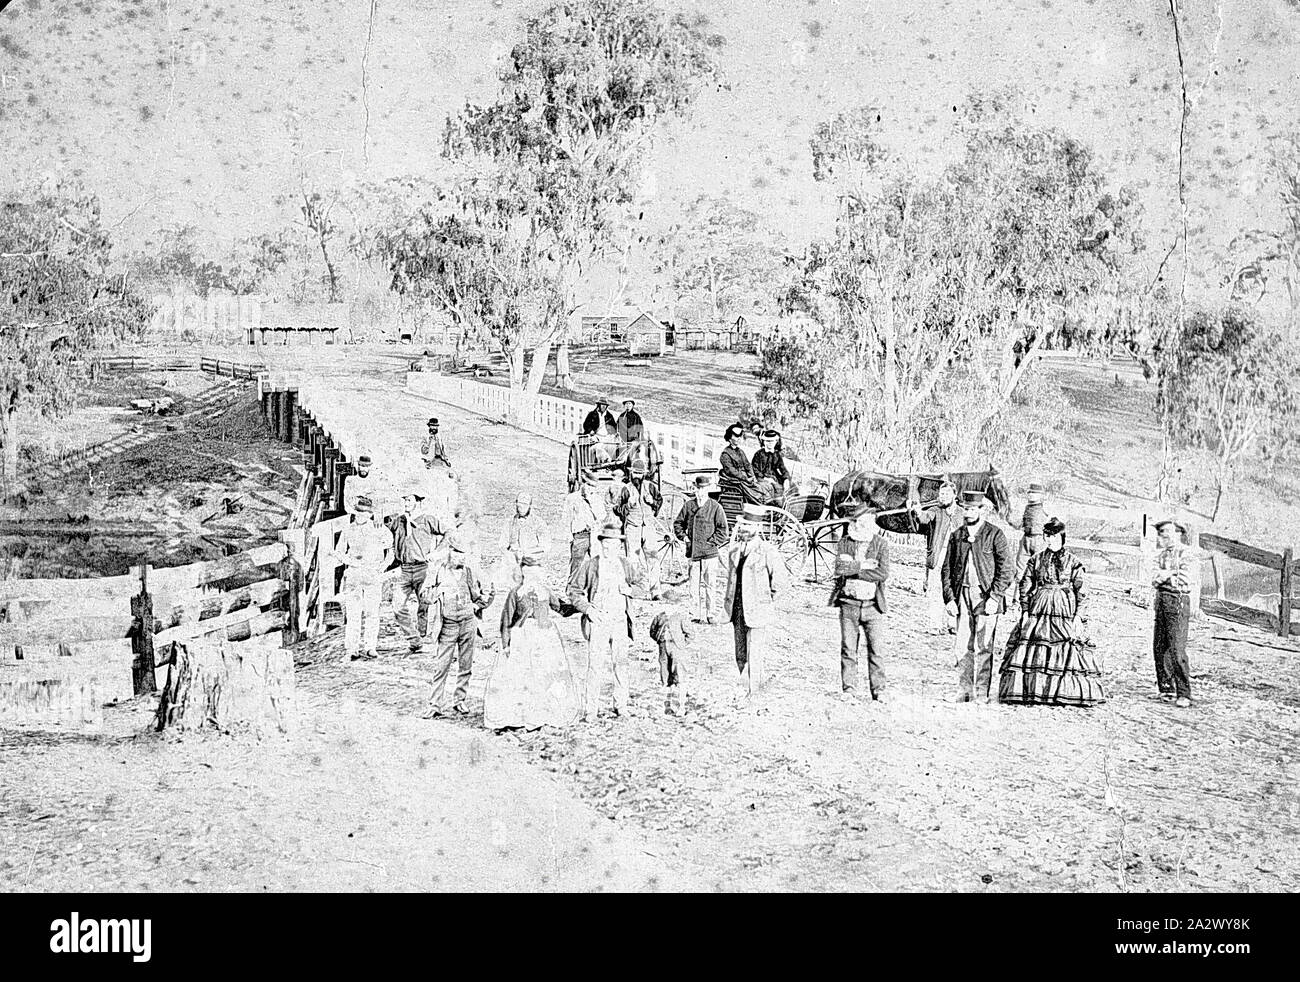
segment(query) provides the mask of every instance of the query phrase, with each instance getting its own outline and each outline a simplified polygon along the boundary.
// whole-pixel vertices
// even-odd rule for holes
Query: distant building
[[[630,354],[635,355],[649,355],[662,356],[668,351],[667,329],[661,322],[643,311],[638,314],[626,327],[626,336]]]

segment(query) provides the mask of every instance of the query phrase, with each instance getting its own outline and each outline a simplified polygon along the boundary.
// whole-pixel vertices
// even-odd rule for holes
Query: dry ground
[[[1183,713],[1150,699],[1149,612],[1127,595],[1098,596],[1092,619],[1105,666],[1109,704],[1091,711],[944,705],[953,670],[947,639],[921,629],[915,570],[901,565],[892,579],[889,664],[894,704],[848,704],[837,697],[837,630],[821,585],[796,585],[773,641],[773,683],[757,704],[737,707],[729,628],[708,626],[692,649],[696,664],[693,709],[684,722],[664,715],[655,662],[643,632],[655,605],[640,610],[630,719],[565,730],[491,736],[481,729],[481,696],[496,650],[480,653],[467,720],[426,722],[413,718],[425,698],[426,657],[409,655],[388,618],[376,664],[344,665],[337,630],[298,652],[303,724],[291,742],[249,745],[227,738],[173,740],[130,736],[143,711],[110,713],[110,736],[8,739],[3,749],[3,882],[8,889],[95,888],[597,888],[1008,890],[1291,890],[1300,885],[1295,742],[1300,719],[1295,652],[1211,640],[1212,621],[1195,627],[1192,656],[1197,707]],[[565,447],[438,405],[452,453],[482,499],[484,532],[494,533],[521,485],[533,488],[543,517],[559,521]],[[370,382],[340,379],[340,395],[361,413],[419,437],[430,403]],[[481,838],[518,833],[494,854]],[[568,844],[576,867],[545,859]],[[577,619],[563,625],[576,653]],[[495,606],[484,627],[495,637]]]

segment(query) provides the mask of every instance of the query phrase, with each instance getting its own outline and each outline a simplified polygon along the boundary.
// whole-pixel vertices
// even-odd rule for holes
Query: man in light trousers
[[[351,660],[374,660],[377,656],[382,577],[392,557],[393,539],[388,529],[375,523],[372,499],[361,495],[353,504],[352,523],[343,531],[337,558],[346,568],[341,592],[345,613],[345,648]]]

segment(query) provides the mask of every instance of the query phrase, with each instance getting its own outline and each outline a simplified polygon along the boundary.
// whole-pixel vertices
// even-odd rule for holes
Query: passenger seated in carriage
[[[596,406],[585,418],[578,445],[590,448],[584,456],[593,464],[607,464],[618,457],[619,443],[615,419],[608,409],[610,403],[608,397],[601,396],[597,401]]]
[[[733,489],[741,495],[744,501],[755,504],[775,504],[775,497],[770,492],[770,487],[761,487],[749,459],[739,444],[745,432],[742,424],[736,423],[728,427],[724,434],[728,446],[720,453],[719,462],[720,470],[718,482],[725,489]]]
[[[768,498],[770,503],[776,504],[785,497],[790,480],[790,476],[784,461],[780,435],[776,430],[766,429],[760,434],[761,448],[754,455],[751,463],[753,472],[760,489]]]
[[[640,442],[644,437],[644,424],[642,419],[635,409],[634,399],[624,399],[623,404],[623,411],[619,416],[616,422],[616,431],[620,443],[625,445]]]

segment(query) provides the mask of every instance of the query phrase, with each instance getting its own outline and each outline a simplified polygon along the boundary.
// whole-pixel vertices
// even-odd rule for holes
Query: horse
[[[939,487],[946,480],[954,485],[959,499],[962,491],[981,491],[986,494],[996,514],[1008,525],[1012,524],[1010,497],[999,473],[991,465],[986,471],[950,472],[938,474],[892,475],[867,471],[851,471],[838,480],[832,488],[829,501],[830,516],[837,518],[851,518],[864,506],[870,506],[878,512],[877,523],[885,531],[919,534],[925,533],[908,508],[909,503],[918,501],[925,507],[936,501]]]

